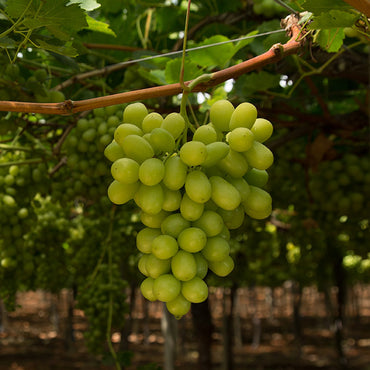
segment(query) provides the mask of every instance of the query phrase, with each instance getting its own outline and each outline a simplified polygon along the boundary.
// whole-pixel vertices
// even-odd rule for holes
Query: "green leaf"
[[[166,82],[170,84],[171,83],[175,83],[179,82],[179,79],[181,67],[181,58],[177,58],[168,62],[166,65],[165,74]],[[199,76],[202,72],[199,68],[196,63],[187,60],[185,63],[184,74],[184,81],[191,80]]]
[[[313,22],[309,25],[309,29],[323,29],[351,27],[355,23],[358,18],[358,15],[338,10],[330,10],[330,11],[322,14],[314,18]]]
[[[68,6],[72,4],[79,4],[79,6],[83,9],[87,11],[92,11],[100,7],[102,5],[95,0],[70,0],[67,5]]]
[[[164,70],[160,70],[158,69],[149,71],[146,69],[140,68],[138,71],[141,77],[142,77],[148,81],[153,83],[157,85],[166,85],[165,72]]]
[[[7,2],[7,5],[5,10],[8,15],[13,18],[17,18],[20,17],[27,7],[30,1],[30,0],[13,0]],[[36,9],[34,0],[31,0],[33,3],[30,7],[27,13],[35,13]]]
[[[238,88],[242,88],[242,93],[250,97],[254,92],[259,91],[265,91],[275,87],[279,86],[280,79],[280,75],[271,73],[264,71],[256,72],[245,75],[240,78],[237,82]]]
[[[203,67],[207,67],[216,66],[223,67],[231,58],[235,53],[235,46],[231,43],[227,44],[219,45],[203,49],[194,51],[191,52],[190,56],[192,61]],[[205,40],[196,46],[201,46],[221,42],[228,41],[229,39],[222,35],[215,35]]]
[[[116,36],[116,35],[114,31],[110,28],[109,24],[105,23],[106,22],[99,21],[89,16],[86,16],[86,21],[87,19],[88,26],[86,29],[93,31],[102,33],[114,36],[115,38]]]
[[[325,13],[335,9],[338,10],[348,10],[353,9],[351,6],[342,0],[306,0],[304,4],[303,5],[304,9],[318,15],[325,12]]]
[[[16,46],[16,42],[12,39],[6,36],[1,38],[0,39],[0,47],[5,48],[14,48]]]
[[[315,36],[314,40],[322,49],[327,51],[328,52],[337,52],[341,47],[343,43],[343,39],[345,38],[344,29],[342,28],[334,28],[330,29],[319,30]]]
[[[51,51],[56,53],[72,57],[74,57],[78,55],[76,49],[71,46],[67,45],[61,46],[48,43],[39,39],[35,41],[37,41],[39,47],[45,50]]]

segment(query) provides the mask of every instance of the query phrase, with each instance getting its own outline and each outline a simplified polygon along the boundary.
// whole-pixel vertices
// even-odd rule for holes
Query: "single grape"
[[[175,278],[172,274],[164,274],[155,279],[153,286],[153,292],[157,299],[163,302],[167,302],[172,301],[180,294],[181,288],[181,284],[179,280]]]
[[[199,253],[195,253],[194,256],[196,263],[197,267],[197,271],[196,276],[202,279],[203,279],[206,277],[208,270],[208,262],[200,252]]]
[[[129,158],[120,158],[113,162],[111,169],[111,173],[113,178],[118,181],[125,184],[131,184],[137,182],[139,178],[139,164],[135,161]]]
[[[187,175],[185,183],[185,187],[186,193],[192,201],[199,203],[203,203],[207,202],[210,198],[212,189],[211,188],[211,184],[207,176],[200,170],[194,170]]]
[[[230,251],[230,246],[227,240],[218,236],[214,236],[216,237],[212,237],[208,238],[206,245],[204,247],[201,252],[204,257],[209,261],[221,261],[227,257],[229,255]]]
[[[232,210],[227,210],[220,208],[218,211],[222,218],[227,228],[231,230],[239,228],[243,223],[245,214],[244,208],[241,204],[238,207]]]
[[[273,127],[270,121],[267,120],[262,118],[257,118],[252,127],[251,130],[254,135],[255,139],[256,140],[262,143],[269,139],[271,136],[273,132]]]
[[[135,194],[134,199],[136,203],[145,213],[154,215],[158,213],[162,210],[163,200],[164,199],[163,192],[161,185],[157,184],[152,186],[148,186],[144,184],[140,184],[139,188]]]
[[[147,254],[145,266],[148,276],[149,276],[155,279],[164,274],[170,273],[171,261],[170,259],[165,260],[163,259],[159,259],[155,256],[152,254]]]
[[[226,258],[220,261],[209,261],[208,265],[210,270],[216,274],[217,276],[224,277],[230,274],[231,272],[234,268],[234,262],[231,256],[227,256]]]
[[[163,180],[164,185],[171,190],[178,190],[182,188],[185,182],[187,175],[187,166],[182,161],[178,155],[174,155],[167,159],[165,163],[165,172]]]
[[[197,227],[201,229],[206,233],[207,237],[210,237],[215,236],[221,232],[224,226],[224,223],[222,218],[217,212],[209,210],[205,210],[202,215],[199,219],[193,222],[193,226]]]
[[[161,125],[161,127],[171,133],[175,140],[182,134],[185,128],[185,121],[181,114],[177,113],[169,113],[164,119]]]
[[[148,115],[148,111],[144,104],[139,102],[135,103],[133,103],[128,105],[125,109],[123,113],[123,122],[126,123],[130,123],[137,126],[141,128],[142,122],[144,118]]]
[[[206,160],[207,154],[207,149],[205,144],[201,142],[197,141],[191,141],[184,144],[183,144],[180,150],[180,157],[181,159],[186,165],[191,166],[196,166],[200,165]]]
[[[140,288],[140,290],[143,296],[150,301],[156,301],[157,299],[153,291],[154,279],[150,277],[148,277],[141,283]]]
[[[163,197],[164,197],[162,206],[163,210],[171,212],[178,210],[180,208],[182,201],[182,196],[180,191],[178,190],[170,190],[165,186],[162,187],[163,191]]]
[[[224,132],[229,131],[229,125],[230,119],[234,111],[234,107],[230,101],[226,100],[218,100],[211,106],[210,111],[210,120],[215,127],[219,130]]]
[[[202,164],[203,167],[211,167],[215,165],[221,160],[227,156],[229,152],[229,146],[227,143],[216,141],[218,142],[211,143],[206,145],[207,155],[206,159]]]
[[[207,236],[203,230],[199,228],[195,227],[192,227],[185,229],[179,234],[178,239],[178,243],[181,248],[186,251],[191,253],[195,253],[201,251],[204,247],[207,241]]]
[[[146,160],[154,156],[154,151],[152,147],[145,139],[140,136],[136,135],[128,135],[123,139],[122,143],[122,147],[127,157],[135,160],[140,164]]]
[[[151,186],[155,185],[162,181],[165,172],[165,168],[163,163],[160,159],[156,158],[149,158],[144,161],[140,166],[138,171],[138,175],[141,182],[146,185]]]
[[[211,125],[207,124],[208,125],[203,125],[197,128],[193,136],[193,141],[198,141],[202,142],[206,145],[217,141],[218,137],[217,132]]]
[[[128,123],[124,123],[122,124],[121,124],[115,129],[114,134],[114,139],[118,144],[122,146],[123,141],[127,135],[135,135],[142,136],[143,132],[140,128],[133,124]]]
[[[142,223],[146,226],[150,228],[161,228],[161,225],[164,220],[171,214],[165,210],[161,210],[159,213],[155,214],[149,214],[142,211],[140,214],[140,219]]]
[[[232,210],[238,207],[241,201],[241,196],[238,190],[231,184],[226,180],[221,177],[217,176],[212,176],[209,180],[211,184],[211,198],[217,205],[223,209],[228,210]]]
[[[206,300],[208,296],[208,288],[206,284],[203,280],[196,276],[194,278],[188,281],[183,282],[182,285],[181,292],[185,299],[186,299],[192,303],[200,303]]]
[[[125,184],[121,183],[116,180],[115,180],[109,185],[108,190],[108,196],[112,203],[119,205],[127,202],[132,199],[139,188],[139,182],[129,184]]]
[[[243,153],[247,161],[250,166],[260,170],[265,170],[269,168],[272,164],[274,160],[273,155],[269,148],[257,141],[254,141],[252,147],[247,151]]]
[[[247,172],[248,168],[248,164],[245,158],[242,154],[231,149],[230,149],[226,157],[219,161],[218,165],[218,168],[224,171],[231,176],[236,178],[241,177]]]
[[[181,293],[174,299],[174,300],[166,302],[166,306],[168,310],[171,314],[175,316],[175,318],[179,319],[183,316],[190,310],[191,304],[188,300],[187,301]]]
[[[252,168],[248,170],[249,171],[245,174],[245,178],[249,185],[257,186],[258,187],[262,187],[266,185],[268,181],[269,176],[266,170],[259,170],[255,168]]]
[[[253,104],[245,102],[240,104],[235,108],[235,109],[230,119],[230,121],[228,129],[233,130],[236,128],[240,127],[244,127],[250,129],[253,125],[255,121],[257,118],[257,110]]]
[[[163,128],[154,128],[151,132],[149,137],[149,141],[151,145],[157,154],[164,153],[171,153],[174,151],[175,147],[176,146],[174,137],[172,136],[170,132],[169,132]]]
[[[180,206],[180,212],[183,217],[187,220],[190,221],[194,221],[198,219],[203,213],[204,209],[204,205],[205,204],[196,202],[189,198],[189,196],[185,193],[182,198]]]
[[[246,151],[250,149],[253,143],[254,139],[254,135],[251,130],[245,127],[237,127],[227,134],[226,138],[228,142],[231,149],[238,152],[242,152]]]
[[[151,112],[146,116],[145,117],[142,122],[142,129],[144,133],[148,133],[152,132],[153,129],[158,128],[160,127],[163,120],[163,118],[159,113],[155,112]]]
[[[166,217],[161,224],[161,230],[163,234],[171,235],[172,237],[177,238],[180,233],[185,229],[190,227],[190,223],[189,221],[184,219],[180,213],[175,213]]]
[[[251,217],[257,219],[262,219],[267,217],[271,214],[272,208],[272,200],[270,194],[263,190],[259,188],[254,186],[250,186],[250,193],[247,199],[243,203],[244,208],[246,213]]]
[[[174,238],[169,235],[165,235],[161,234],[163,235],[158,235],[152,242],[152,248],[151,248],[153,255],[160,259],[168,259],[172,257],[177,253],[178,249],[178,244],[175,238]]]
[[[139,251],[143,253],[148,254],[152,252],[152,244],[154,239],[160,235],[161,235],[161,229],[145,228],[141,230],[137,233],[136,240],[136,244]]]
[[[194,257],[192,253],[187,252],[183,250],[179,250],[171,259],[171,269],[172,273],[178,280],[183,281],[187,281],[191,279],[196,276],[197,268],[196,262]]]

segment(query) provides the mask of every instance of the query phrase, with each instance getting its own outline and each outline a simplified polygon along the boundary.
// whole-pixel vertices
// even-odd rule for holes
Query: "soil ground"
[[[241,292],[238,296],[238,328],[233,351],[234,370],[307,370],[311,369],[330,370],[343,369],[339,362],[330,321],[326,314],[322,296],[314,290],[303,292],[301,314],[302,338],[299,346],[293,335],[294,329],[290,304],[289,290],[275,291],[273,303],[268,301],[266,291],[261,289]],[[57,300],[50,294],[39,292],[20,293],[18,297],[19,308],[14,312],[8,313],[4,328],[0,334],[0,370],[111,370],[112,366],[102,365],[100,360],[87,352],[82,334],[88,325],[82,311],[75,309],[73,314],[74,341],[68,350],[58,328],[66,319],[66,300],[61,297]],[[162,305],[156,304],[148,305],[149,319],[144,321],[142,298],[138,296],[133,317],[132,331],[128,338],[129,351],[133,353],[132,364],[124,369],[131,370],[140,369],[140,366],[153,363],[163,366],[164,339],[161,330]],[[370,370],[370,287],[361,287],[355,294],[356,300],[347,306],[347,317],[343,332],[343,347],[347,362],[347,369],[362,370]],[[197,366],[198,353],[190,315],[178,322],[178,351],[176,363],[176,370],[207,370]],[[222,328],[222,316],[227,307],[224,291],[215,290],[210,297],[213,321],[215,328],[212,339],[212,370],[221,370],[223,349]],[[119,339],[119,333],[114,333],[112,341]]]

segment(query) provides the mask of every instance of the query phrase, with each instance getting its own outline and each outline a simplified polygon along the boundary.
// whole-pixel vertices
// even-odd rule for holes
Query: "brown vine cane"
[[[59,103],[41,103],[6,101],[0,101],[0,111],[31,113],[51,114],[58,115],[68,115],[93,109],[119,104],[159,97],[175,95],[181,93],[183,89],[179,83],[174,84],[159,86],[90,99],[78,101],[67,100]],[[286,56],[298,53],[303,44],[303,38],[298,38],[301,34],[301,28],[298,24],[298,18],[294,15],[290,15],[282,22],[286,30],[290,36],[290,40],[284,44],[278,44],[271,47],[267,52],[228,68],[215,72],[209,80],[196,86],[193,91],[198,92],[207,90],[210,87],[218,85],[232,78],[237,78],[244,74],[260,68],[269,64],[275,63]],[[184,85],[188,85],[193,81],[187,81]]]

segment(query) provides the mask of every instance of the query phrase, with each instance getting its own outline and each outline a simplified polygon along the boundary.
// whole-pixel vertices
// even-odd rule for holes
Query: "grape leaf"
[[[348,4],[342,0],[306,0],[304,4],[303,5],[304,9],[318,15],[325,12],[330,12],[328,11],[336,9],[339,10],[349,10],[353,8]]]
[[[329,29],[324,29],[317,32],[314,39],[315,41],[320,47],[328,52],[337,52],[341,47],[343,43],[343,39],[345,38],[344,29],[342,28],[333,28]]]
[[[93,31],[107,34],[116,37],[116,35],[112,29],[110,28],[109,24],[105,23],[106,22],[99,21],[89,16],[86,16],[86,18],[88,25],[87,29],[91,31]]]
[[[358,18],[358,15],[338,10],[331,10],[328,12],[323,13],[320,15],[315,17],[313,21],[309,26],[309,29],[326,29],[335,28],[342,27],[340,28],[347,27],[351,27],[355,22]]]
[[[16,46],[16,42],[12,39],[6,36],[0,38],[0,47],[5,48],[14,48]]]
[[[60,54],[68,56],[73,57],[77,56],[78,54],[76,49],[69,45],[60,46],[58,45],[51,44],[39,39],[37,39],[38,47],[42,48],[42,49],[54,52]]]
[[[100,7],[102,5],[95,0],[70,0],[67,5],[68,6],[72,4],[79,4],[79,6],[83,9],[87,11],[91,11],[96,9]]]
[[[225,65],[231,58],[235,53],[235,47],[231,43],[210,47],[205,49],[197,50],[191,52],[191,60],[195,63],[203,67],[219,66],[221,67]],[[226,41],[230,39],[222,35],[215,35],[205,40],[196,46],[201,46],[216,43]]]
[[[259,91],[265,91],[275,87],[279,86],[280,78],[279,74],[272,74],[265,71],[256,72],[245,75],[238,79],[236,85],[236,89],[241,89],[240,93],[247,96],[251,96],[254,92]]]
[[[181,67],[181,59],[177,58],[168,62],[166,65],[165,73],[166,83],[175,83],[179,82],[180,71]],[[184,82],[195,78],[201,74],[201,71],[197,65],[197,64],[192,61],[186,61],[184,71]]]

